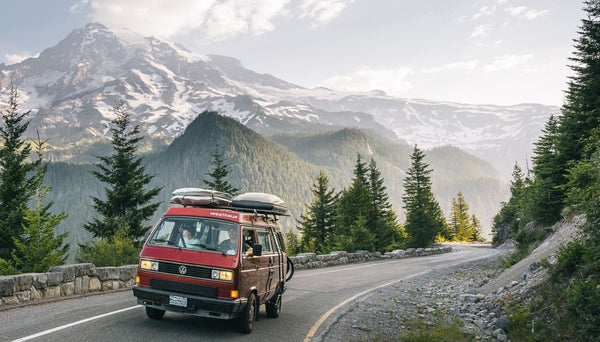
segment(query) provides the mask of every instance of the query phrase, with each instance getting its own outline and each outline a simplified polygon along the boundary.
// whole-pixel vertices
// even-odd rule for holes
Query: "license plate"
[[[187,297],[178,296],[174,295],[170,295],[169,298],[169,304],[174,306],[187,307]]]

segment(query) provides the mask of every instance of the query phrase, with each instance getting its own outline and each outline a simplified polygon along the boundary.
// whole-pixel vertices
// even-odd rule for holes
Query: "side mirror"
[[[254,244],[252,247],[252,256],[261,256],[262,254],[262,245],[260,244]]]

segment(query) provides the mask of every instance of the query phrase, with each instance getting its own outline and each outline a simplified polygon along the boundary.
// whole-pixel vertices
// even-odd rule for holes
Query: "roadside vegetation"
[[[584,1],[585,17],[582,21],[571,65],[574,75],[570,79],[561,117],[550,117],[535,148],[532,168],[525,171],[515,164],[511,186],[511,199],[504,204],[494,220],[494,244],[500,244],[510,239],[515,241],[516,252],[505,260],[505,265],[510,266],[525,256],[549,234],[549,227],[557,221],[579,215],[586,219],[579,237],[560,248],[554,262],[544,261],[550,276],[548,281],[540,286],[528,302],[508,302],[506,308],[512,319],[508,332],[510,340],[518,341],[597,341],[600,337],[600,250],[600,207],[597,202],[600,197],[600,96],[600,58],[600,0]]]

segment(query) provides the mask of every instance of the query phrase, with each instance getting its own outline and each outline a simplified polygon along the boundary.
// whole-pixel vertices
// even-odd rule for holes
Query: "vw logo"
[[[187,273],[187,269],[186,266],[182,265],[180,266],[179,267],[179,273],[183,275]]]

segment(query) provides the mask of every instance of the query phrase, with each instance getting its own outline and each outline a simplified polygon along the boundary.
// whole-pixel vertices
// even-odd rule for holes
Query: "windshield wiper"
[[[225,256],[227,255],[225,251],[224,251],[218,246],[204,246],[204,248],[208,250],[221,252],[221,254]]]

